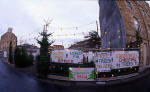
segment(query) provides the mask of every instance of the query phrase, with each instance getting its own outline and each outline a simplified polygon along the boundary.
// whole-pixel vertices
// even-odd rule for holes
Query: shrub
[[[18,67],[27,67],[33,65],[33,55],[28,55],[25,48],[23,47],[16,47],[15,52],[14,58],[15,62],[15,66]]]

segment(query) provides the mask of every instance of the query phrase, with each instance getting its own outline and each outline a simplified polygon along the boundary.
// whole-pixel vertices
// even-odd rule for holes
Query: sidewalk
[[[35,65],[33,65],[28,67],[22,68],[17,68],[15,67],[18,71],[22,72],[28,75],[28,76],[35,77],[36,75]]]
[[[65,77],[53,75],[49,75],[48,78],[49,79],[44,80],[40,80],[48,83],[52,83],[57,85],[66,86],[74,86],[78,85],[83,86],[98,86],[102,85],[100,86],[111,85],[117,85],[130,82],[135,81],[141,78],[150,74],[150,73],[148,70],[147,72],[142,74],[136,73],[131,74],[127,75],[120,76],[108,78],[99,78],[98,80],[90,81],[72,81],[68,80],[68,77]]]
[[[35,72],[36,74],[35,69],[35,65],[25,68],[15,68],[13,64],[7,64],[11,67],[17,70],[18,71],[25,73],[25,74],[43,82],[54,84],[64,86],[73,86],[77,85],[84,86],[90,86],[105,85],[109,85],[120,84],[129,82],[134,81],[143,77],[150,74],[150,72],[148,71],[147,71],[140,73],[134,73],[132,74],[119,76],[107,78],[100,78],[96,80],[90,81],[74,81],[68,80],[68,77],[59,76],[55,75],[48,75],[48,78],[46,79],[41,79],[37,78]],[[6,63],[5,61],[4,63]]]
[[[12,64],[8,63],[10,62],[3,61],[3,59],[1,59],[2,62],[6,64],[10,67],[17,70],[18,71],[24,73],[29,76],[34,77],[36,77],[35,72],[36,74],[35,70],[36,72],[35,68],[35,65],[33,65],[28,67],[22,68],[18,68],[14,66],[16,65]]]
[[[68,77],[59,76],[53,75],[48,75],[48,80],[51,84],[52,81],[56,81],[54,82],[58,81],[66,83],[70,82],[70,85],[104,85],[115,84],[120,83],[121,80],[121,83],[123,79],[125,81],[126,79],[126,81],[130,79],[136,79],[137,76],[140,76],[139,73],[134,73],[132,74],[119,76],[115,77],[105,78],[100,78],[96,80],[90,81],[74,81],[68,80]]]

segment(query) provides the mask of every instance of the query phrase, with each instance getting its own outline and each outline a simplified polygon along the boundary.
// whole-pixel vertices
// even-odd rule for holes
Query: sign
[[[56,50],[52,51],[51,55],[52,61],[52,62],[65,63],[78,63],[83,61],[83,52],[78,50],[71,50],[68,49],[64,50]]]
[[[94,73],[94,68],[69,68],[69,80],[80,81],[90,81],[94,80],[95,72]]]
[[[111,71],[112,63],[113,61],[112,62],[113,58],[112,60],[112,56],[111,52],[96,52],[95,55],[95,59],[96,59],[95,63],[97,72],[110,72]]]
[[[113,67],[114,65],[113,69],[122,68],[126,68],[130,67],[139,66],[139,52],[137,51],[113,51],[113,55],[112,53],[113,57]]]

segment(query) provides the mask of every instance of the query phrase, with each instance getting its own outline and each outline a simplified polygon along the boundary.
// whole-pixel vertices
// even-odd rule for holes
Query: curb
[[[127,78],[117,79],[115,80],[101,81],[96,80],[92,81],[76,81],[66,80],[58,79],[54,78],[56,79],[50,78],[45,79],[47,80],[43,79],[38,79],[37,77],[37,80],[41,80],[40,81],[49,83],[62,86],[102,86],[117,85],[124,84],[130,82],[132,82],[141,78],[150,74],[150,73],[148,70],[147,72],[140,74],[138,72],[138,75],[129,77]]]
[[[129,82],[132,82],[137,80],[150,74],[150,72],[148,70],[146,73],[140,74],[136,76],[130,77],[129,78],[121,79],[113,81],[109,81],[104,84],[105,85],[107,86],[112,85],[116,85],[125,84]],[[99,83],[98,85],[100,85]]]
[[[139,71],[138,75],[134,76],[131,76],[127,78],[123,78],[111,80],[110,79],[108,80],[100,80],[86,81],[76,81],[68,80],[64,80],[60,78],[59,79],[55,78],[53,78],[41,79],[37,78],[37,75],[33,75],[36,77],[33,77],[33,79],[38,80],[42,82],[49,83],[56,85],[67,86],[78,86],[76,85],[85,86],[102,86],[113,85],[124,84],[130,82],[132,82],[141,78],[150,74],[150,71],[147,70],[147,71],[140,73]],[[7,64],[11,67],[13,67],[13,65],[9,64]],[[29,75],[32,76],[30,75],[32,74],[24,73],[29,76]],[[6,64],[8,63],[1,61]]]

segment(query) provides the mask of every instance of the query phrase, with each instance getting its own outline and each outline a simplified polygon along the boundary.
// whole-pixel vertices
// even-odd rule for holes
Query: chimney
[[[8,29],[9,30],[7,31],[12,33],[13,28],[9,27]]]

